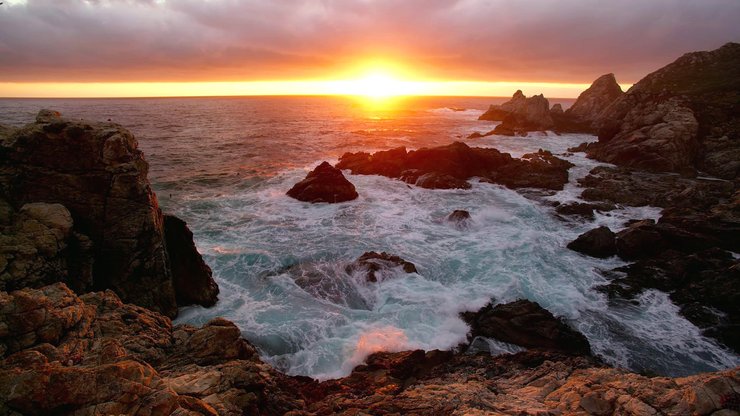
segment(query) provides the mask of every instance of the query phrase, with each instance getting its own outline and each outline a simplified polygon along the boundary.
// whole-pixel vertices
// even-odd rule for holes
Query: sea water
[[[600,164],[566,149],[596,137],[585,135],[530,134],[529,138],[492,136],[467,140],[469,133],[490,131],[496,123],[476,120],[488,104],[503,100],[486,98],[421,98],[384,102],[334,97],[262,97],[256,98],[103,99],[89,100],[0,100],[0,123],[19,125],[31,121],[39,108],[53,108],[69,117],[117,121],[133,131],[151,166],[150,178],[163,209],[186,220],[222,291],[214,308],[183,307],[176,322],[202,324],[219,315],[234,321],[267,361],[285,372],[323,379],[345,376],[372,352],[414,349],[450,349],[467,340],[468,327],[459,317],[460,312],[477,310],[490,301],[507,302],[522,298],[536,302],[586,335],[595,353],[612,365],[648,373],[676,376],[737,366],[740,358],[707,338],[681,315],[665,293],[647,289],[634,302],[610,300],[595,288],[608,282],[601,272],[626,264],[617,258],[594,259],[569,250],[565,246],[580,234],[602,224],[619,231],[628,219],[659,218],[659,208],[625,208],[597,215],[593,220],[557,217],[551,202],[577,202],[581,191],[576,181]],[[516,191],[473,179],[470,190],[426,190],[384,177],[345,174],[360,194],[357,200],[339,204],[310,204],[290,199],[284,193],[324,159],[334,164],[345,151],[375,151],[403,145],[410,149],[447,144],[455,140],[512,153],[514,157],[543,148],[574,163],[568,184],[562,192]],[[399,269],[382,274],[378,282],[367,282],[363,275],[347,273],[346,266],[366,251],[387,251],[415,264],[419,273],[407,274]],[[455,209],[467,209],[473,218],[468,227],[459,228],[444,220]],[[321,277],[308,287],[295,284],[295,266],[309,268]],[[496,353],[513,353],[519,348],[492,340],[478,339],[475,344]],[[572,101],[560,100],[566,108]]]

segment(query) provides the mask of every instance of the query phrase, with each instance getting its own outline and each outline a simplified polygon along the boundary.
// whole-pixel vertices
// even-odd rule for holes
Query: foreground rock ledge
[[[319,383],[305,377],[286,377],[262,362],[251,345],[241,337],[236,325],[218,318],[199,328],[186,325],[172,326],[169,319],[155,312],[121,302],[111,290],[78,296],[61,283],[39,288],[0,293],[0,414],[47,415],[51,414],[212,415],[349,415],[368,414],[441,415],[470,414],[683,415],[731,415],[737,407],[740,388],[740,368],[682,378],[648,377],[604,367],[589,357],[574,357],[551,352],[535,351],[495,357],[486,354],[468,355],[442,351],[411,351],[373,354],[347,377]]]

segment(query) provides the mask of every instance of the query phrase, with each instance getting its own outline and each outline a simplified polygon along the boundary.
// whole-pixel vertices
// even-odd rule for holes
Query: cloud
[[[615,72],[621,82],[633,82],[688,51],[717,48],[727,41],[740,41],[740,3],[736,0],[626,0],[618,2],[602,2],[594,0],[404,0],[36,0],[16,1],[0,6],[0,81],[191,81],[327,78],[345,72],[362,61],[375,58],[399,63],[420,76],[460,80],[503,81],[588,82],[604,72]]]

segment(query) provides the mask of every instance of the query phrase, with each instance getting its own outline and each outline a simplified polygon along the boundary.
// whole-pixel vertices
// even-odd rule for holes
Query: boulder
[[[610,211],[614,209],[613,205],[606,203],[592,203],[572,202],[570,203],[557,205],[556,211],[559,215],[570,216],[576,216],[588,219],[593,219],[595,216],[593,211]]]
[[[347,180],[339,169],[333,167],[327,162],[323,162],[305,177],[306,178],[293,186],[287,193],[288,196],[301,201],[315,203],[323,202],[328,203],[335,203],[344,202],[356,199],[358,195],[353,184]]]
[[[405,260],[398,256],[383,252],[379,253],[372,251],[363,254],[357,260],[346,267],[347,273],[352,273],[360,270],[366,273],[366,281],[371,282],[378,282],[378,275],[385,270],[399,268],[406,273],[418,273],[416,266],[412,263]]]
[[[56,245],[65,263],[40,273],[44,275],[28,280],[33,274],[25,273],[26,280],[5,288],[36,287],[56,281],[65,281],[78,292],[111,288],[124,299],[157,310],[174,317],[177,313],[177,304],[172,281],[171,266],[164,239],[163,216],[147,178],[148,167],[133,135],[121,126],[110,122],[100,123],[66,119],[53,110],[41,110],[34,123],[8,132],[0,143],[0,153],[4,155],[0,175],[0,191],[20,214],[49,229],[57,237],[65,235]],[[197,251],[190,251],[194,262],[202,261]]]
[[[616,236],[607,226],[601,226],[580,235],[578,238],[567,245],[569,249],[594,257],[605,258],[617,254]]]
[[[446,217],[446,221],[450,222],[456,227],[462,229],[466,228],[471,224],[472,220],[471,216],[469,212],[465,210],[455,210]]]
[[[528,348],[534,348],[576,355],[591,355],[590,346],[586,338],[579,332],[572,329],[560,319],[556,318],[548,311],[544,309],[537,303],[526,300],[519,300],[511,303],[495,305],[489,304],[477,312],[467,312],[462,315],[463,319],[471,326],[471,337],[481,336],[496,339]]]
[[[433,172],[426,173],[418,177],[414,183],[417,186],[429,189],[470,189],[471,185],[467,181],[456,178],[450,175]]]
[[[208,307],[214,305],[218,298],[219,289],[212,277],[212,271],[199,254],[193,240],[193,234],[183,220],[171,215],[164,215],[164,228],[165,240],[171,268],[173,285],[177,302],[180,306],[196,304]]]

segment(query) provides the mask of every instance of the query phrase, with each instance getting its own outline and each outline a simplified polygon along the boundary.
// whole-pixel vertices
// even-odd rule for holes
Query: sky
[[[311,93],[340,93],[351,88],[351,81],[379,76],[407,82],[394,84],[411,92],[450,95],[510,95],[518,84],[528,93],[549,92],[551,96],[574,96],[598,76],[612,72],[625,87],[689,51],[714,49],[730,41],[740,41],[740,0],[240,0],[6,0],[0,7],[0,96],[141,95],[222,95],[231,92],[242,94]],[[375,86],[366,82],[360,89]]]

